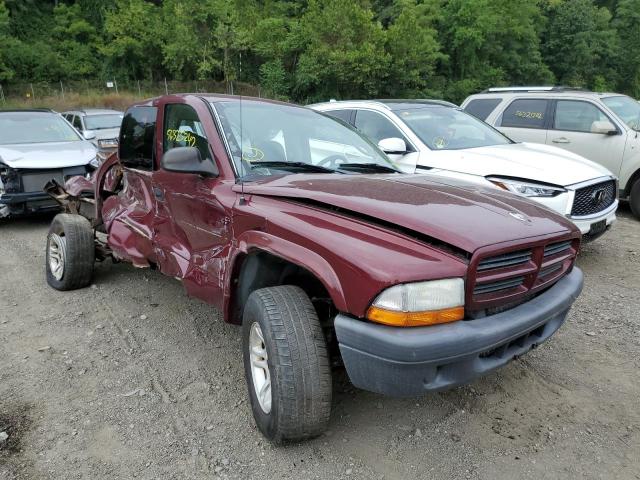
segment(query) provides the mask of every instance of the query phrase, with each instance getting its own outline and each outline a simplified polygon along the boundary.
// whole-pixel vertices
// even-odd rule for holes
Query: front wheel
[[[303,290],[295,286],[279,286],[256,290],[248,297],[243,316],[243,358],[251,405],[256,424],[265,437],[277,443],[303,440],[320,435],[325,429],[329,419],[331,407],[331,375],[325,338],[316,312],[309,298]]]
[[[58,290],[71,290],[88,286],[92,279],[95,257],[94,233],[90,222],[82,216],[73,214],[58,214],[53,220],[47,237],[46,254],[46,273],[47,283],[52,287]]]
[[[636,179],[630,190],[629,203],[632,212],[637,219],[640,219],[640,178]]]

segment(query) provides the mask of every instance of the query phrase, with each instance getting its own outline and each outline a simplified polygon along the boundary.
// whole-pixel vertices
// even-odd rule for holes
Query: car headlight
[[[553,197],[561,193],[566,191],[564,188],[541,184],[534,183],[511,179],[507,179],[496,177],[489,177],[486,179],[498,187],[516,194],[528,197]]]
[[[96,169],[100,166],[102,162],[101,161],[98,157],[94,157],[89,163],[90,166]]]
[[[462,278],[445,279],[396,285],[385,290],[379,294],[367,311],[367,318],[371,321],[387,325],[406,327],[431,325],[456,321],[464,318],[464,282]]]
[[[112,139],[99,139],[98,142],[98,146],[101,148],[117,148],[118,146],[118,139],[114,138],[110,138]]]

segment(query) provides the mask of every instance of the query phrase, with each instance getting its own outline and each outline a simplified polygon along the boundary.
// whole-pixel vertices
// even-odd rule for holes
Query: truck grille
[[[584,187],[576,190],[573,204],[571,212],[571,216],[583,216],[592,215],[601,212],[613,204],[616,198],[616,183],[613,179],[608,181],[602,182]]]
[[[507,305],[511,308],[525,301],[537,292],[549,287],[572,269],[579,246],[579,239],[570,239],[559,241],[541,242],[528,249],[516,249],[496,254],[480,254],[471,260],[467,285],[467,310],[473,315],[477,312]]]

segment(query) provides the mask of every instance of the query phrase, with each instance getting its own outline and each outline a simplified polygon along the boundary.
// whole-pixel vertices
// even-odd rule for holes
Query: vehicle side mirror
[[[83,132],[83,136],[85,140],[92,140],[96,138],[96,134],[95,132],[90,130],[87,130]]]
[[[205,176],[217,176],[219,172],[214,162],[208,159],[202,160],[199,149],[195,147],[176,147],[164,153],[161,162],[161,168],[167,171],[182,173],[190,173]]]
[[[378,146],[384,153],[389,154],[407,154],[407,147],[405,142],[402,138],[392,137],[383,139],[378,142]]]
[[[596,133],[608,135],[614,135],[618,133],[616,127],[609,121],[606,120],[602,121],[594,121],[591,126],[591,133]]]

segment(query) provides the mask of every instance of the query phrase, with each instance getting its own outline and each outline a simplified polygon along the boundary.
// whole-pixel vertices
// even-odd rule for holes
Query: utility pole
[[[61,95],[64,102],[65,96],[64,89],[62,81],[60,79]]]
[[[166,77],[164,79],[165,90],[165,94],[168,95],[168,87]]]
[[[32,101],[35,101],[35,91],[34,93],[33,83],[30,83],[31,90],[32,96]]]

